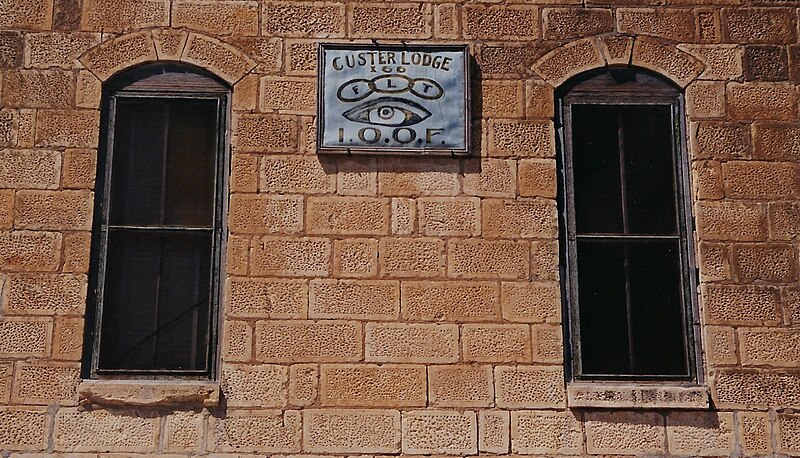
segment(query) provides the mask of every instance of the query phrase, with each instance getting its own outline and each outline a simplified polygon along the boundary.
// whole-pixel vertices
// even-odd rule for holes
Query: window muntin
[[[205,377],[214,376],[215,351],[220,257],[223,229],[224,175],[227,165],[225,150],[225,126],[227,122],[228,88],[210,76],[179,66],[154,66],[136,70],[112,83],[106,90],[106,139],[105,159],[100,161],[92,279],[94,315],[90,377],[132,377],[168,375]]]
[[[595,74],[564,90],[560,97],[564,139],[561,158],[563,196],[561,201],[563,226],[562,257],[565,265],[567,313],[570,319],[570,351],[574,379],[695,380],[692,332],[692,275],[687,224],[689,220],[686,160],[682,147],[682,98],[678,90],[647,73],[621,69]]]

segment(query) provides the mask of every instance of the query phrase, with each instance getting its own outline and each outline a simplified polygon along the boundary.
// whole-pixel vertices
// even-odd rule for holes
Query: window
[[[576,380],[694,380],[696,372],[693,349],[693,274],[688,224],[690,220],[687,161],[684,150],[682,93],[669,83],[652,74],[629,68],[612,68],[580,77],[561,92],[559,97],[563,136],[560,160],[561,177],[562,251],[570,342],[572,378]]]
[[[98,162],[97,206],[95,212],[90,306],[94,312],[86,315],[95,321],[87,325],[91,349],[89,378],[111,377],[118,378],[152,376],[213,377],[215,353],[220,256],[223,230],[224,172],[227,168],[225,136],[229,95],[228,87],[206,72],[184,66],[159,64],[141,67],[114,78],[104,89],[104,149]]]

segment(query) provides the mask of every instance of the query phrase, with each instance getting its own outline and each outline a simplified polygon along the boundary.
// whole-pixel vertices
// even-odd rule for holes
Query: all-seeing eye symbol
[[[431,112],[420,105],[412,101],[394,97],[381,97],[358,105],[342,113],[342,116],[351,121],[362,123],[385,126],[399,127],[412,125],[418,123],[431,116]]]

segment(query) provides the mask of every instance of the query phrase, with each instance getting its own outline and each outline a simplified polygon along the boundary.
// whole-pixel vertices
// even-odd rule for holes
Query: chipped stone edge
[[[706,409],[710,408],[708,387],[704,385],[687,386],[679,385],[621,384],[567,383],[567,402],[569,408],[641,409]],[[644,400],[645,393],[652,400]]]
[[[78,387],[79,405],[94,404],[105,406],[167,406],[184,405],[210,407],[215,407],[219,405],[220,397],[220,383],[211,381],[137,380],[82,380]]]

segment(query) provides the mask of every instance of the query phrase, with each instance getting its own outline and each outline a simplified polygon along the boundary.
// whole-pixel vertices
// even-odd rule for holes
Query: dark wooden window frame
[[[696,384],[702,382],[702,368],[700,358],[699,321],[697,303],[697,270],[694,256],[693,221],[691,204],[689,161],[686,146],[686,128],[683,92],[653,72],[631,67],[612,67],[579,75],[558,89],[556,96],[556,114],[558,147],[559,203],[561,285],[565,319],[565,366],[567,379],[577,381],[664,382]],[[582,372],[578,288],[577,245],[575,211],[575,183],[571,170],[573,146],[572,141],[572,105],[669,105],[672,117],[673,158],[677,207],[676,211],[680,251],[680,294],[682,305],[687,374],[682,375],[586,374]],[[638,77],[644,77],[645,83],[626,84]],[[647,82],[656,84],[649,86]]]
[[[82,377],[93,379],[155,379],[212,380],[217,379],[222,271],[226,226],[228,178],[230,166],[229,138],[231,91],[228,85],[212,74],[196,67],[181,64],[161,63],[141,66],[114,77],[103,88],[100,149],[98,159],[95,199],[95,212],[92,235],[92,248],[84,339]],[[137,100],[161,100],[165,101],[192,100],[210,101],[216,104],[216,134],[213,203],[213,218],[211,230],[211,242],[208,311],[207,355],[204,368],[195,370],[175,369],[103,369],[99,367],[102,329],[104,286],[110,229],[192,233],[192,228],[172,227],[166,228],[116,227],[109,224],[116,107],[120,101],[133,101]]]

